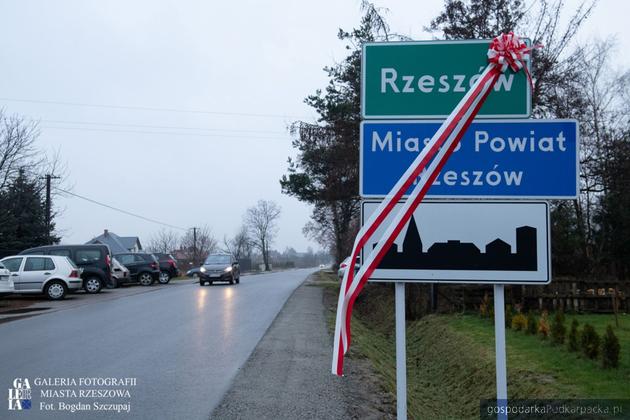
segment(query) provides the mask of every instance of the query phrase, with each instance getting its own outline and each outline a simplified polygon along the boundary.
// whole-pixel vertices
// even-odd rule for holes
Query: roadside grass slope
[[[408,411],[411,418],[479,418],[480,400],[496,398],[495,377],[494,327],[492,320],[483,319],[475,314],[451,314],[447,315],[431,315],[407,324]],[[537,337],[507,329],[506,334],[508,362],[508,394],[510,399],[592,398],[613,399],[630,399],[630,315],[620,315],[620,327],[614,329],[621,343],[621,359],[619,369],[604,370],[599,360],[588,360],[578,354],[567,352],[566,347],[554,345]],[[384,389],[395,397],[395,334],[393,286],[372,284],[367,286],[357,300],[352,325],[352,346],[349,353],[349,358],[368,358],[381,379]],[[566,315],[567,328],[575,316],[582,326],[588,321],[602,336],[608,324],[615,325],[612,315]],[[334,300],[338,293],[338,283],[332,276],[325,285]],[[328,322],[333,329],[335,305],[329,304],[331,311]]]

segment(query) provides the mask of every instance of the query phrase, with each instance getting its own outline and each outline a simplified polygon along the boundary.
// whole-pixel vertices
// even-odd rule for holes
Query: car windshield
[[[230,256],[228,255],[209,255],[204,263],[210,265],[225,264],[229,264],[230,262]]]

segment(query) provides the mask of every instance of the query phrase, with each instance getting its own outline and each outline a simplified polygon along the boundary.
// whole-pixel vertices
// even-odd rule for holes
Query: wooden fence
[[[506,286],[506,304],[520,307],[522,311],[537,310],[547,310],[551,311],[559,309],[569,312],[613,313],[615,303],[619,312],[630,313],[630,281],[580,279],[562,278],[556,278],[547,286]],[[438,289],[438,307],[440,311],[446,311],[477,310],[485,295],[492,297],[493,286],[459,285],[440,285]]]

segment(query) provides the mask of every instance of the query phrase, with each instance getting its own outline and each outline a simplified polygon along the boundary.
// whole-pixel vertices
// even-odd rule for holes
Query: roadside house
[[[142,251],[142,246],[140,242],[139,237],[135,236],[125,237],[118,236],[118,235],[105,229],[104,233],[90,240],[85,244],[101,244],[108,245],[112,253],[115,254],[130,252],[138,252]]]

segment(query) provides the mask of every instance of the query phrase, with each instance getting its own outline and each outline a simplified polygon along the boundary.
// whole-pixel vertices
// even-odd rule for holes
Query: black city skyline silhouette
[[[426,252],[422,252],[422,242],[414,217],[412,217],[402,244],[403,251],[399,252],[394,242],[379,265],[378,269],[431,269],[454,270],[492,270],[537,271],[537,230],[530,226],[523,226],[516,228],[516,253],[512,253],[511,246],[503,240],[497,238],[486,245],[484,254],[474,243],[449,240],[445,242],[437,242],[431,245]]]

